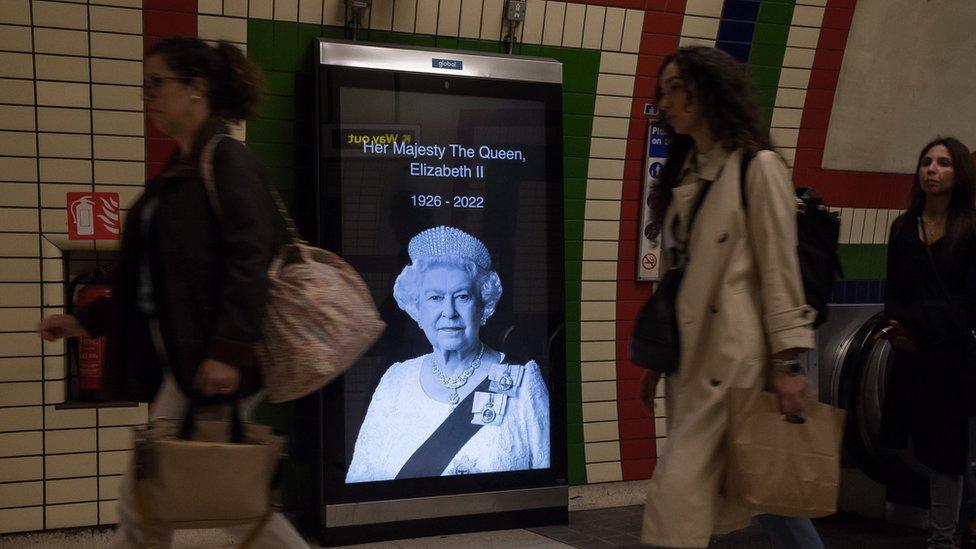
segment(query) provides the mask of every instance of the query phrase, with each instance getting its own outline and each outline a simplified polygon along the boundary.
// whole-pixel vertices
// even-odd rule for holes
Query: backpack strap
[[[220,134],[218,133],[211,138],[202,150],[200,157],[200,173],[206,189],[211,206],[217,219],[222,222],[223,220],[223,212],[219,198],[216,189],[214,179],[214,169],[213,162],[215,149],[218,144],[226,134]]]
[[[698,213],[708,193],[713,182],[708,180],[702,180],[701,185],[693,203],[685,229],[685,241],[678,241],[675,250],[677,255],[679,266],[683,266],[688,263],[689,257],[688,250],[690,243],[692,229]],[[672,223],[672,234],[675,234],[678,221],[678,217],[676,215]]]
[[[214,171],[214,156],[216,147],[223,138],[233,139],[230,135],[218,133],[211,138],[202,150],[200,157],[200,173],[208,195],[211,206],[218,221],[223,222],[223,212],[215,184]],[[284,220],[292,242],[297,243],[308,244],[301,237],[293,220],[288,213],[280,196],[273,184],[265,185],[269,190],[280,214]]]
[[[747,184],[747,174],[748,168],[752,160],[759,152],[751,148],[745,148],[740,161],[740,175],[739,179],[740,185],[740,194],[743,210],[748,211]]]

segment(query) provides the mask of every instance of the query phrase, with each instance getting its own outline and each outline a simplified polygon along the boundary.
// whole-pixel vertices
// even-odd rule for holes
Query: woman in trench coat
[[[665,249],[675,249],[677,241],[687,244],[686,270],[676,301],[680,340],[680,366],[667,380],[668,439],[650,484],[643,525],[642,542],[661,547],[707,547],[711,535],[747,527],[753,513],[722,498],[721,491],[727,459],[724,441],[728,430],[728,395],[731,388],[768,388],[779,395],[782,412],[801,411],[808,379],[796,359],[799,352],[812,348],[815,313],[805,302],[798,261],[794,193],[781,158],[769,149],[768,133],[760,126],[745,67],[729,55],[712,47],[684,47],[666,58],[658,75],[658,105],[674,137],[653,207],[663,230]],[[764,516],[759,521],[784,548],[819,548],[823,545],[809,520]],[[646,369],[641,382],[641,400],[651,409],[660,373]],[[702,182],[712,182],[688,236],[685,227]],[[752,151],[744,186],[748,211],[744,210],[739,178],[744,151]],[[677,260],[665,257],[665,269]]]

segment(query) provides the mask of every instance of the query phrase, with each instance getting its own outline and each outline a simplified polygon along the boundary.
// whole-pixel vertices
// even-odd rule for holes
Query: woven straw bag
[[[385,328],[366,285],[355,269],[334,253],[311,246],[301,239],[278,194],[271,188],[271,192],[291,234],[292,242],[281,247],[268,270],[268,299],[266,315],[262,327],[263,339],[256,343],[255,350],[262,372],[268,398],[273,402],[283,402],[300,398],[319,390],[350,367],[376,340]],[[219,220],[222,215],[213,179],[212,157],[215,146],[226,135],[216,135],[206,146],[201,157],[201,171],[213,209]]]

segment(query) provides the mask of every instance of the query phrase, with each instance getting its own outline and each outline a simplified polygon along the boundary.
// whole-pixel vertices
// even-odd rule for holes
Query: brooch
[[[494,394],[489,393],[489,399],[482,411],[482,421],[484,424],[488,424],[492,422],[496,418],[496,413],[493,408],[494,406]]]
[[[491,425],[496,426],[500,425],[504,418],[508,396],[496,393],[476,391],[474,394],[474,399],[471,410],[472,414],[472,418],[471,423],[475,425]]]

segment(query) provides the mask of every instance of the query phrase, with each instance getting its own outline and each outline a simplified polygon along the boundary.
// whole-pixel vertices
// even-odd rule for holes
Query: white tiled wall
[[[527,0],[525,21],[516,32],[522,43],[586,48],[637,53],[639,48],[644,11],[543,0]],[[364,26],[371,29],[454,37],[496,40],[508,33],[502,26],[503,0],[374,0],[370,9],[365,15]],[[341,26],[345,24],[345,9],[342,0],[251,0],[244,6],[244,0],[199,0],[198,31],[201,37],[210,40],[221,38],[243,44],[246,40],[245,18],[301,22]],[[237,18],[239,22],[229,22],[227,18]]]
[[[771,125],[771,137],[775,148],[786,160],[788,167],[792,170],[805,95],[822,22],[826,0],[798,0],[794,9],[784,57]],[[722,0],[688,0],[681,33],[680,45],[696,45],[715,46],[723,4]]]
[[[66,191],[113,190],[130,199],[143,187],[145,146],[140,88],[142,80],[142,2],[125,0],[94,0],[88,3],[38,0],[0,0],[0,184],[4,190],[0,195],[0,532],[112,523],[115,517],[100,515],[99,507],[112,507],[115,494],[99,486],[111,486],[121,472],[117,451],[107,452],[106,440],[125,439],[113,433],[103,436],[104,426],[131,425],[145,422],[146,406],[113,409],[100,415],[93,409],[59,409],[66,397],[64,343],[42,344],[32,329],[42,315],[62,311],[65,274],[61,251],[49,241],[59,241],[66,231]],[[73,265],[75,272],[94,264],[87,261]]]
[[[841,223],[839,239],[839,244],[886,244],[891,226],[897,216],[902,214],[905,210],[889,209],[851,208],[835,208],[831,210],[839,212]]]
[[[620,204],[622,193],[623,161],[625,156],[637,60],[636,54],[618,52],[624,32],[622,23],[619,32],[611,33],[609,43],[605,32],[603,45],[611,45],[613,51],[602,51],[597,87],[595,115],[592,132],[584,218],[581,295],[581,363],[584,434],[584,450],[588,483],[621,480],[619,436],[617,431],[616,336],[616,289]],[[605,17],[594,17],[593,21],[606,18],[617,29],[616,19],[626,22],[626,11],[609,8]]]
[[[800,0],[795,7],[787,42],[772,121],[771,134],[774,145],[787,161],[788,166],[792,167],[795,156],[803,105],[824,12],[824,7],[817,6],[818,2],[810,0]]]
[[[5,192],[0,193],[0,532],[113,522],[118,475],[123,471],[132,444],[127,425],[144,421],[146,408],[61,410],[54,404],[63,398],[63,346],[41,345],[29,330],[39,317],[63,306],[61,253],[37,232],[54,238],[66,232],[64,192],[86,189],[119,191],[127,205],[139,191],[144,178],[144,134],[141,98],[142,13],[140,0],[49,1],[45,0],[0,0],[0,184]],[[543,0],[527,0],[526,19],[518,31],[520,42],[601,50],[601,59],[590,150],[583,236],[581,358],[585,454],[589,483],[621,479],[617,413],[615,344],[617,253],[624,159],[644,12],[636,10]],[[467,38],[497,40],[507,32],[500,23],[504,0],[375,0],[364,22],[369,28]],[[199,0],[198,33],[206,40],[226,39],[245,47],[248,18],[344,25],[345,7],[342,0]],[[825,0],[797,0],[773,118],[773,134],[782,153],[791,162]],[[714,44],[723,0],[689,0],[680,43]],[[894,212],[883,210],[842,211],[844,242],[881,242]],[[655,419],[660,446],[667,429],[663,416]]]

